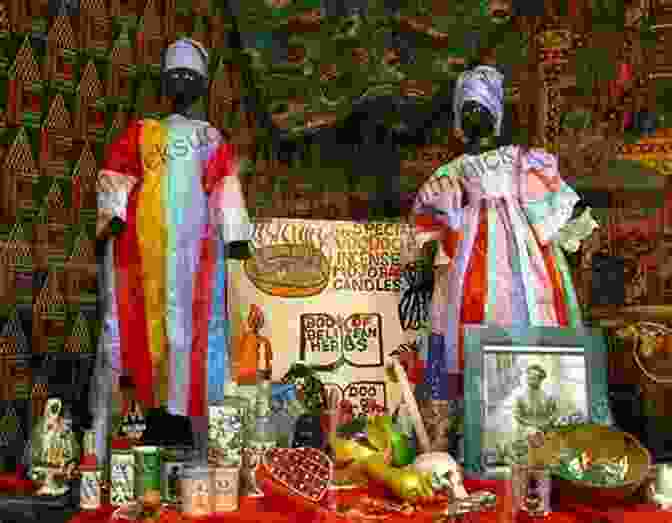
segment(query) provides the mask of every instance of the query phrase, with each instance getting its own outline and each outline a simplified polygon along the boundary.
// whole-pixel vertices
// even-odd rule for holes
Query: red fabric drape
[[[548,273],[552,283],[554,307],[558,321],[560,327],[564,327],[568,326],[568,312],[566,306],[566,302],[564,289],[561,278],[556,266],[554,258],[551,251],[551,246],[547,245],[542,247],[541,250]]]
[[[223,143],[217,147],[214,154],[207,164],[206,168],[203,172],[202,184],[206,193],[209,194],[213,191],[222,178],[236,174],[236,166],[238,159],[235,146],[229,143]]]
[[[129,207],[127,213],[127,226],[124,232],[118,236],[115,246],[116,290],[122,360],[123,369],[128,371],[134,381],[138,400],[148,407],[155,407],[152,365],[149,349],[144,297],[140,255],[136,230],[136,216],[138,191],[134,191],[129,200]]]
[[[463,288],[469,292],[463,292],[462,306],[460,316],[460,329],[458,357],[460,371],[464,369],[464,354],[463,331],[462,324],[482,324],[485,320],[485,303],[487,291],[487,261],[486,257],[488,241],[487,207],[483,206],[480,211],[478,230],[465,276]]]
[[[147,407],[155,407],[154,384],[145,318],[145,304],[141,268],[141,261],[136,230],[136,218],[140,183],[129,195],[127,207],[126,228],[117,238],[115,244],[115,273],[122,362],[124,370],[128,370],[134,380],[138,400]],[[108,147],[104,169],[141,180],[142,170],[139,147],[142,125],[140,121],[132,121],[116,140]]]
[[[214,291],[217,252],[216,231],[209,229],[208,233],[208,239],[202,242],[200,257],[200,264],[198,273],[194,281],[193,295],[195,299],[192,311],[192,339],[190,393],[188,407],[188,415],[194,417],[205,416],[206,392],[206,371],[208,348],[208,325],[211,314],[212,302]]]
[[[301,515],[277,498],[240,498],[240,511],[193,520],[185,517],[183,521],[197,521],[211,523],[256,523],[260,521],[267,523],[295,523],[303,521],[307,523],[355,523],[326,510]],[[641,523],[672,523],[672,512],[662,512],[651,505],[641,504],[632,504],[599,509],[583,505],[569,505],[558,508],[543,519],[544,523]],[[493,511],[466,516],[465,523],[531,523],[535,520],[520,512],[514,520],[511,511],[512,503],[510,483],[502,481],[483,481],[466,479],[464,484],[468,491],[489,490],[498,494],[498,505]],[[69,523],[107,523],[114,509],[108,506],[96,511],[79,513],[71,519]],[[336,503],[354,505],[358,497],[367,494],[374,495],[374,489],[341,491],[334,495]],[[429,523],[433,521],[433,514],[415,514],[411,516],[392,516],[381,521],[388,523]],[[169,516],[159,520],[160,523],[167,523],[177,521]]]

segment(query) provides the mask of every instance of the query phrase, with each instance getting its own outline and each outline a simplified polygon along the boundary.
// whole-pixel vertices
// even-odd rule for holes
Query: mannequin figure
[[[232,145],[224,142],[221,133],[208,123],[191,118],[194,103],[208,91],[208,54],[200,43],[185,38],[172,43],[164,52],[162,59],[162,90],[173,101],[174,113],[161,120],[147,119],[131,122],[107,149],[105,162],[98,178],[98,238],[107,239],[104,276],[105,309],[101,356],[98,363],[95,405],[91,409],[97,418],[98,450],[104,452],[105,421],[109,414],[109,401],[121,372],[129,374],[136,386],[137,398],[146,408],[165,407],[171,415],[190,416],[194,433],[207,436],[207,401],[223,396],[223,385],[229,378],[226,307],[225,260],[229,257],[240,259],[250,256],[248,244],[252,232],[238,175],[240,162]]]
[[[437,272],[431,315],[432,333],[425,380],[432,400],[455,399],[463,394],[462,373],[464,364],[462,346],[463,325],[472,323],[505,326],[577,326],[581,324],[580,312],[567,263],[555,240],[557,234],[570,218],[579,196],[559,177],[557,158],[543,151],[514,146],[497,147],[503,117],[503,75],[491,65],[479,65],[461,75],[456,86],[454,102],[454,122],[456,135],[465,143],[465,154],[438,169],[420,189],[413,206],[412,217],[416,242],[413,251],[420,252],[421,244],[430,240],[440,240],[439,258],[442,265]]]

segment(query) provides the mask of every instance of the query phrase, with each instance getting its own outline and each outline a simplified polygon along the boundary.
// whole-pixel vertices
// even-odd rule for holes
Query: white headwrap
[[[165,54],[163,67],[164,71],[179,68],[187,68],[199,73],[208,79],[208,53],[202,44],[192,39],[185,38],[176,41],[167,48]]]
[[[461,115],[463,106],[466,101],[476,101],[488,110],[495,119],[495,135],[500,136],[504,99],[503,74],[493,67],[486,65],[479,65],[473,69],[462,73],[458,79],[454,97],[454,126],[456,130],[461,131]]]

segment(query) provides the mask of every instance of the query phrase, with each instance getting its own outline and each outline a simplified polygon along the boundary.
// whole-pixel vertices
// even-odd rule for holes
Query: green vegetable
[[[350,422],[346,424],[341,425],[337,428],[337,432],[340,437],[346,437],[353,435],[357,433],[365,432],[367,425],[367,421],[365,416],[359,416]]]
[[[324,386],[311,368],[303,364],[297,363],[292,366],[282,379],[282,383],[295,385],[298,391],[302,392],[301,402],[303,403],[304,407],[309,413],[319,415],[326,407],[326,396]]]

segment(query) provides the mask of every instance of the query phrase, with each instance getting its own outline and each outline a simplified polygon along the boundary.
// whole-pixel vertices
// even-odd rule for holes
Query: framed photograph
[[[601,330],[545,327],[511,328],[475,326],[465,326],[464,344],[465,350],[465,450],[464,467],[468,473],[491,476],[508,469],[521,448],[526,449],[528,435],[564,419],[578,418],[598,423],[609,423],[607,345]]]

